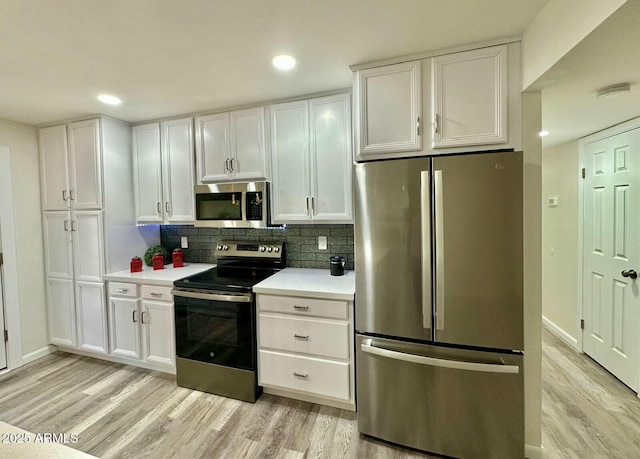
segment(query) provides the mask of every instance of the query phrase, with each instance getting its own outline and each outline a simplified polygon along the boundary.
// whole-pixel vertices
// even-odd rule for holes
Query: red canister
[[[176,268],[183,267],[184,265],[184,256],[183,251],[179,248],[175,248],[172,253],[172,257],[173,267]]]
[[[152,264],[153,270],[157,270],[164,269],[164,257],[162,253],[157,253],[153,255],[152,260]]]
[[[130,264],[130,272],[141,272],[142,270],[142,260],[141,258],[136,256],[131,259]]]

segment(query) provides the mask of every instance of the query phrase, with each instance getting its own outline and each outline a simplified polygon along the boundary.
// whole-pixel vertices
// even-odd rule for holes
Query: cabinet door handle
[[[150,295],[154,297],[161,297],[162,295],[162,293],[154,292],[150,292]]]
[[[69,199],[74,200],[75,200],[74,194],[74,190],[72,189],[70,190],[69,191]]]
[[[294,309],[298,310],[302,310],[307,311],[309,310],[309,306],[304,306],[294,305]]]
[[[64,222],[64,228],[65,232],[68,232],[69,230],[69,222],[70,221],[66,220]]]
[[[225,170],[229,172],[231,171],[229,164],[229,158],[226,158],[225,161]]]
[[[434,121],[434,130],[436,134],[438,134],[440,129],[439,124],[439,118],[440,118],[438,114],[435,114]]]
[[[118,292],[121,293],[126,293],[130,290],[127,288],[119,288],[115,290]]]
[[[138,311],[134,310],[132,312],[132,320],[135,324],[137,322],[136,317],[136,312]]]
[[[235,171],[236,169],[235,165],[234,164],[235,159],[231,157],[230,162],[231,171]]]
[[[71,223],[71,230],[72,232],[76,232],[77,230],[77,220],[72,220]]]
[[[145,321],[145,312],[144,310],[141,314],[141,323],[143,324],[147,323]]]
[[[62,195],[63,201],[67,201],[68,199],[68,190],[62,190]]]
[[[306,207],[307,215],[310,215],[310,207],[309,203],[310,199],[309,197],[306,197]]]
[[[309,335],[307,335],[293,334],[294,338],[304,340],[309,340]]]
[[[312,215],[316,215],[315,202],[315,197],[312,196],[311,199],[311,209]]]
[[[157,213],[160,214],[161,214],[162,210],[161,206],[161,202],[157,202]]]
[[[171,214],[170,202],[166,201],[168,202],[165,202],[165,210],[168,215],[172,215]]]
[[[308,373],[301,373],[294,371],[293,374],[293,376],[304,378],[306,378],[308,377]]]
[[[416,128],[416,133],[419,137],[420,133],[421,123],[421,118],[419,117],[417,117]]]

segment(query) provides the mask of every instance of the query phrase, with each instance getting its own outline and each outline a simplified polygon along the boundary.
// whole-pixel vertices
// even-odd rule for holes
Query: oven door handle
[[[203,293],[173,289],[172,289],[171,293],[175,296],[180,297],[192,298],[196,299],[211,300],[227,302],[242,303],[250,303],[252,299],[251,295],[231,295],[225,294]]]

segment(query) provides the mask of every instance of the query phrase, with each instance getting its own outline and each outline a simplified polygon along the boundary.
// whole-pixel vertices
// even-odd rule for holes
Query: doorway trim
[[[580,139],[578,143],[579,147],[579,172],[578,203],[579,207],[578,212],[578,294],[578,304],[576,317],[577,329],[577,350],[584,354],[583,343],[583,337],[584,331],[581,327],[581,321],[584,317],[583,289],[584,269],[583,257],[584,243],[584,180],[581,175],[581,171],[585,167],[584,152],[587,144],[627,132],[635,129],[640,128],[640,116],[594,133]]]
[[[18,284],[17,259],[15,231],[15,223],[10,154],[9,148],[0,145],[0,223],[2,227],[1,233],[4,261],[5,315],[6,321],[5,325],[8,331],[7,354],[7,369],[13,369],[22,365],[22,338],[21,333],[20,302]]]

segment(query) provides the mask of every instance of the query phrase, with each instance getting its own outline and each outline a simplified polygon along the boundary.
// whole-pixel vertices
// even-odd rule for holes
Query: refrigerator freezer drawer
[[[374,338],[358,335],[356,350],[358,424],[360,432],[385,440],[426,451],[461,458],[515,458],[524,456],[524,433],[523,356],[519,355],[464,350]]]

